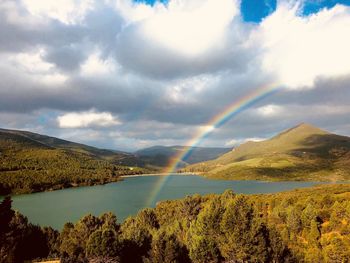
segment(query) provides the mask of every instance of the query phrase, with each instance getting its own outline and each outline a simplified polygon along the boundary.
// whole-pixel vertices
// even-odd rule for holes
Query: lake
[[[83,216],[90,213],[95,215],[99,215],[104,212],[111,211],[116,214],[119,222],[122,222],[127,216],[134,215],[141,209],[149,206],[154,207],[157,201],[182,198],[188,195],[196,194],[221,193],[227,189],[231,189],[236,193],[252,194],[277,192],[299,188],[308,187],[319,183],[313,182],[274,182],[252,181],[240,181],[210,180],[203,177],[192,175],[171,175],[166,179],[162,176],[147,176],[126,178],[120,182],[97,186],[73,188],[55,191],[13,196],[13,207],[29,218],[30,222],[44,226],[45,225],[61,230],[65,222],[75,222]]]

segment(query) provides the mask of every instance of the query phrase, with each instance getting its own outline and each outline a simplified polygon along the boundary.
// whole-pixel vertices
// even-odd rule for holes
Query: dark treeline
[[[10,263],[22,262],[25,260],[48,257],[49,255],[57,257],[59,256],[60,236],[59,232],[49,227],[42,228],[36,225],[34,225],[28,222],[27,218],[11,209],[11,199],[7,196],[0,205],[0,262],[6,262]]]
[[[49,228],[41,228],[28,223],[25,218],[11,209],[11,202],[8,197],[1,204],[0,218],[1,222],[0,243],[0,262],[21,262],[25,260],[37,258],[60,258],[62,262],[144,262],[149,263],[172,262],[317,262],[350,262],[350,185],[332,185],[267,195],[240,195],[227,191],[221,195],[191,196],[181,200],[160,202],[154,209],[146,208],[133,217],[129,217],[120,225],[113,213],[106,213],[98,217],[87,215],[74,224],[66,223],[61,233]]]

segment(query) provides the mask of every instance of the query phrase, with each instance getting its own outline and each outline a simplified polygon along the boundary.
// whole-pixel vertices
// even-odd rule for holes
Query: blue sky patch
[[[261,20],[273,12],[276,8],[276,0],[242,0],[241,5],[241,10],[242,16],[244,21],[249,22],[261,22]]]
[[[309,15],[317,12],[324,8],[331,8],[335,6],[337,4],[350,5],[350,0],[309,0],[311,1],[306,1],[304,2],[303,15]]]
[[[157,0],[159,1],[155,0],[134,0],[134,2],[143,3],[145,3],[149,5],[153,5],[156,3],[154,2],[158,2],[165,3],[169,1],[167,0]]]
[[[275,11],[277,3],[277,0],[241,0],[241,10],[242,16],[244,21],[249,22],[254,22],[258,23],[262,21],[268,15]],[[305,0],[302,15],[309,15],[317,12],[324,8],[332,8],[337,4],[350,5],[350,0]],[[135,2],[144,3],[151,5],[153,5],[157,2],[167,3],[169,0],[134,0]]]

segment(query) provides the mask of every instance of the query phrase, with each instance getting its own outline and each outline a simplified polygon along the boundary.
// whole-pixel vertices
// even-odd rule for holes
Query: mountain
[[[214,160],[200,163],[188,166],[181,171],[204,173],[207,177],[214,177],[230,179],[249,179],[272,180],[304,180],[325,181],[350,180],[350,138],[345,136],[336,135],[320,129],[309,124],[303,123],[297,126],[282,132],[271,139],[259,142],[247,142]]]
[[[34,142],[39,144],[42,146],[46,146],[50,148],[73,151],[74,152],[83,153],[95,158],[106,160],[114,164],[119,165],[142,166],[145,164],[142,161],[138,159],[132,154],[120,151],[102,149],[86,145],[65,140],[57,138],[39,134],[26,131],[14,130],[0,129],[0,134],[3,136],[7,135],[21,141],[25,140],[32,143]]]
[[[138,158],[144,161],[145,163],[159,167],[163,167],[167,166],[170,160],[182,152],[186,151],[189,148],[185,146],[154,146],[137,151],[135,154]],[[228,148],[223,148],[201,147],[194,147],[194,148],[190,156],[185,160],[183,164],[184,166],[190,164],[211,160],[216,158],[223,154],[227,153],[232,149]]]
[[[36,192],[51,189],[56,189],[79,185],[88,185],[99,184],[118,180],[119,175],[140,173],[148,171],[147,170],[135,167],[128,167],[139,163],[140,161],[135,156],[130,154],[100,149],[85,145],[71,142],[52,137],[24,131],[0,129],[0,194]]]

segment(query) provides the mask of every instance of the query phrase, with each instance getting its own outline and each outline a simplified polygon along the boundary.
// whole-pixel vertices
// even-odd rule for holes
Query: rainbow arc
[[[181,162],[185,161],[192,153],[195,147],[201,144],[214,130],[219,128],[236,116],[256,103],[274,94],[279,91],[282,87],[278,84],[274,83],[259,88],[235,101],[218,114],[216,115],[205,124],[202,129],[193,136],[186,144],[187,146],[184,151],[179,152],[177,155],[172,158],[163,173],[167,175],[160,176],[149,198],[147,200],[145,205],[149,207],[155,205],[158,196],[164,186],[168,180],[170,175],[175,172]]]

